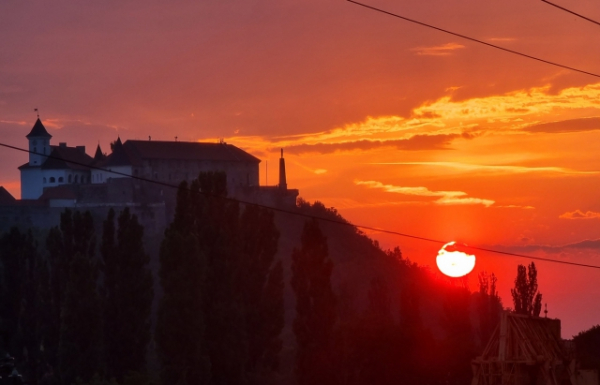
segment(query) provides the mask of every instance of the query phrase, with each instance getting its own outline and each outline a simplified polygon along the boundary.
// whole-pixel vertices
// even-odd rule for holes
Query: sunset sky
[[[86,145],[90,155],[99,142],[105,152],[116,136],[126,139],[217,141],[221,138],[261,158],[261,184],[276,184],[279,149],[284,147],[290,188],[299,188],[302,198],[332,206],[353,223],[436,239],[600,266],[600,78],[554,67],[419,26],[340,0],[83,1],[0,1],[0,142],[25,148],[25,136],[34,124],[36,107],[55,144]],[[600,27],[538,0],[483,1],[479,0],[364,0],[368,4],[507,48],[600,75]],[[537,262],[540,288],[550,316],[563,319],[563,338],[600,323],[600,270]],[[530,260],[481,253],[470,279],[470,289],[477,289],[477,273],[483,270],[496,272],[505,306],[512,306],[510,291],[518,266]],[[407,258],[433,268],[438,245],[365,230],[387,249],[399,244]],[[27,154],[0,148],[0,183],[18,198],[20,194],[18,166],[26,162]],[[598,0],[556,0],[558,4],[600,21]]]

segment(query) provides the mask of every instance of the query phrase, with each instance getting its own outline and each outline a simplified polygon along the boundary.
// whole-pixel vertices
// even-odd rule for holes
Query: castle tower
[[[29,142],[29,166],[38,167],[42,165],[46,161],[46,156],[50,154],[50,138],[52,137],[47,131],[39,118],[38,117],[30,133],[26,137]]]
[[[285,165],[285,160],[283,156],[283,149],[281,149],[281,157],[279,161],[279,189],[283,190],[287,190],[286,174]]]

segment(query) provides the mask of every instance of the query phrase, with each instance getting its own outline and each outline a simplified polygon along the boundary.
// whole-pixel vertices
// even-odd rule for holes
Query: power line
[[[407,238],[445,245],[447,242],[431,238],[413,235],[396,231],[362,225],[358,225],[345,221],[315,216],[297,211],[288,210],[280,208],[268,206],[257,203],[245,201],[229,197],[220,197],[225,200],[245,205],[253,206],[282,213],[299,216],[311,219],[317,219],[325,222],[374,231],[387,234],[395,235]],[[66,159],[51,155],[44,155],[46,158],[60,160],[72,164],[92,169],[103,171],[117,175],[158,185],[171,188],[178,189],[177,185],[128,174],[125,173]],[[530,259],[575,266],[600,269],[600,266],[540,257],[536,257],[527,255],[496,250],[473,246],[467,246],[467,248],[507,256]],[[32,154],[39,154],[33,151],[10,145],[0,142],[0,146],[10,149]],[[188,186],[188,191],[206,196],[215,196],[205,192],[193,190]]]
[[[388,15],[413,23],[426,27],[458,37],[487,46],[510,53],[547,64],[565,69],[600,78],[600,74],[593,73],[543,59],[530,55],[493,44],[474,38],[425,23],[394,13],[362,3],[352,0],[347,0],[348,2]]]
[[[574,15],[593,23],[600,26],[600,22],[594,20],[582,15],[563,7],[546,0],[541,0],[541,1],[557,8]]]

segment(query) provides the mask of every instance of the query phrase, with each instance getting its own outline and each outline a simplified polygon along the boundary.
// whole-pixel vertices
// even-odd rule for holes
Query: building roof
[[[140,161],[129,151],[124,146],[119,136],[117,140],[113,145],[112,152],[103,162],[99,163],[99,166],[104,167],[126,166],[129,165],[139,165]]]
[[[17,201],[16,200],[3,186],[0,186],[0,205],[6,205],[13,204]]]
[[[51,154],[41,166],[42,169],[64,169],[85,170],[89,170],[89,165],[93,162],[93,158],[86,154],[85,151],[79,148],[63,146],[51,146]]]
[[[76,199],[77,197],[76,193],[72,189],[70,185],[61,185],[44,189],[43,194],[37,200],[46,200],[67,199]]]
[[[103,160],[107,157],[106,156],[102,151],[99,143],[97,146],[97,148],[94,157],[94,162],[98,162]]]
[[[50,138],[52,137],[47,131],[39,118],[38,118],[29,134],[26,136],[27,138],[34,137],[45,137]]]
[[[128,140],[123,145],[126,152],[134,161],[141,161],[142,159],[197,160],[239,162],[243,162],[260,163],[259,159],[239,148],[233,145],[224,143],[177,142],[171,141],[150,141]]]

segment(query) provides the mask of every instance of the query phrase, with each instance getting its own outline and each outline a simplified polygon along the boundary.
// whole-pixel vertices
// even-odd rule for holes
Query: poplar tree
[[[327,239],[320,229],[317,219],[313,219],[306,222],[302,231],[300,248],[294,248],[292,255],[292,277],[291,284],[296,297],[296,316],[293,322],[293,329],[297,344],[295,364],[296,379],[300,385],[315,384],[332,384],[335,380],[335,373],[332,354],[332,333],[337,320],[336,299],[331,286],[331,276],[333,268],[333,264],[328,255]]]
[[[47,247],[49,252],[50,278],[54,316],[49,320],[52,324],[47,347],[55,352],[59,375],[64,383],[72,383],[77,377],[87,381],[100,367],[100,307],[97,284],[98,278],[98,267],[95,258],[95,238],[92,215],[88,212],[82,213],[77,211],[73,213],[68,209],[62,213],[60,226],[52,229],[47,239]]]
[[[158,355],[161,365],[161,379],[163,384],[180,384],[195,385],[207,384],[210,379],[210,363],[206,350],[205,330],[206,324],[203,305],[206,268],[205,256],[199,250],[195,216],[196,208],[195,200],[186,181],[182,182],[178,188],[176,210],[174,220],[165,232],[165,236],[160,248],[160,262],[159,279],[164,292],[159,305],[156,331],[155,335]],[[197,189],[197,183],[191,187]]]
[[[148,266],[150,259],[143,246],[143,226],[139,224],[137,217],[126,208],[118,216],[118,227],[115,240],[114,211],[111,209],[105,222],[101,247],[101,253],[104,264],[104,335],[105,355],[108,377],[114,377],[120,382],[129,371],[145,372],[147,346],[150,340],[150,317],[153,295],[152,275]]]
[[[249,383],[254,384],[263,384],[275,372],[279,369],[279,355],[282,345],[280,334],[284,326],[284,311],[283,292],[284,288],[282,263],[280,259],[275,259],[279,237],[279,232],[275,226],[273,212],[269,210],[250,205],[245,208],[240,219],[240,243],[242,247],[242,257],[240,261],[239,289],[245,312],[245,333],[247,337],[248,348],[245,369]]]
[[[278,355],[281,349],[280,333],[283,326],[283,271],[281,262],[275,259],[279,234],[274,224],[273,214],[267,210],[249,206],[242,211],[238,203],[227,199],[226,174],[219,172],[202,173],[189,187],[185,183],[181,185],[178,194],[175,219],[166,232],[161,249],[160,277],[164,292],[160,305],[156,337],[164,382],[196,384],[265,383],[278,367]]]
[[[514,289],[511,289],[515,313],[520,314],[534,316],[538,317],[541,311],[542,294],[538,292],[537,274],[537,270],[533,261],[527,268],[523,265],[519,265],[517,269],[517,276],[515,280],[515,285]]]
[[[14,227],[0,238],[0,318],[6,338],[2,347],[7,350],[3,353],[13,354],[19,364],[19,368],[30,382],[35,384],[46,358],[42,348],[46,331],[45,322],[47,318],[50,305],[48,298],[48,270],[45,262],[39,253],[31,231],[21,232],[18,228]]]

